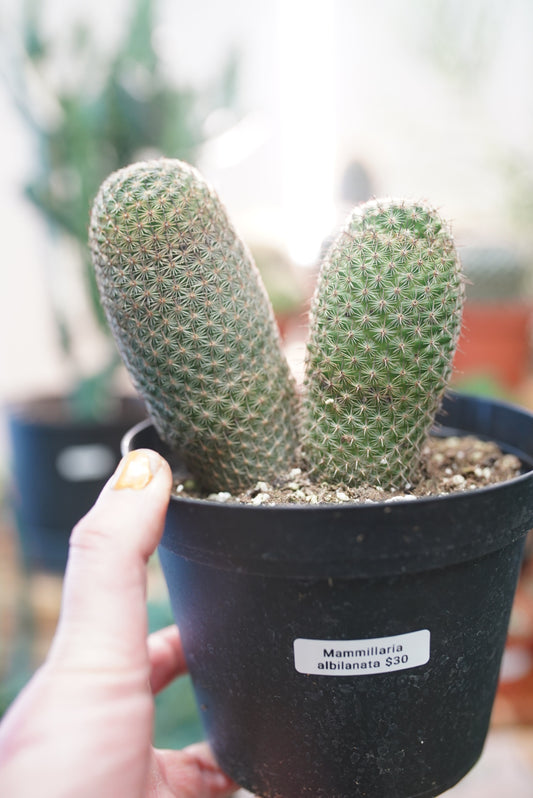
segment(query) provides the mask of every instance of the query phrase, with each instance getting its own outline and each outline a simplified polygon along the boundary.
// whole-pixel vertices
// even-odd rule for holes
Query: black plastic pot
[[[526,533],[533,524],[533,415],[508,405],[454,395],[446,401],[440,422],[458,434],[471,433],[498,441],[505,450],[517,453],[524,463],[524,475],[495,487],[435,498],[365,505],[256,507],[172,499],[160,556],[207,735],[222,768],[246,789],[268,798],[355,798],[411,798],[438,795],[455,784],[477,761],[486,737]],[[170,457],[150,425],[134,429],[125,442],[126,448],[153,447]]]
[[[147,416],[143,404],[135,396],[121,399],[112,417],[98,421],[77,421],[71,419],[66,400],[59,397],[48,397],[10,405],[6,408],[11,454],[12,503],[17,524],[22,561],[27,570],[43,570],[62,574],[66,565],[69,537],[73,526],[91,507],[103,486],[118,464],[121,453],[121,441],[128,428]]]

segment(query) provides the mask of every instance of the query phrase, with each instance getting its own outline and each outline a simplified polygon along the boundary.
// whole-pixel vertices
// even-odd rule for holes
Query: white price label
[[[430,631],[426,629],[399,635],[369,639],[351,640],[322,640],[297,638],[294,642],[294,660],[296,670],[302,674],[333,676],[360,676],[384,673],[416,667],[426,664],[430,658]]]

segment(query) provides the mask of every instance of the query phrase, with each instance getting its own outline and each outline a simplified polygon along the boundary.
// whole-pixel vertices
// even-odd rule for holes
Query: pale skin
[[[146,598],[147,562],[159,542],[171,488],[171,474],[167,463],[156,453],[144,449],[125,458],[91,510],[72,532],[59,626],[46,661],[8,711],[0,727],[0,796],[23,798],[173,798],[220,798],[231,795],[238,787],[220,771],[208,747],[201,743],[179,751],[153,750],[151,743],[154,709],[153,695],[187,670],[177,628],[171,627],[147,637]]]

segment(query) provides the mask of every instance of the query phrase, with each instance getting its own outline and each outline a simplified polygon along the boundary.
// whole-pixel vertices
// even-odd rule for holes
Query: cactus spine
[[[414,479],[423,442],[427,436],[451,373],[452,361],[460,329],[464,288],[460,265],[450,231],[433,208],[413,201],[372,201],[356,208],[331,248],[322,267],[313,301],[306,365],[302,431],[304,451],[316,479],[352,484],[372,482],[386,488],[400,488]]]
[[[297,394],[285,359],[271,307],[250,255],[233,228],[217,195],[192,167],[177,160],[163,159],[135,164],[111,175],[103,184],[94,203],[90,226],[90,246],[104,309],[126,365],[161,437],[181,452],[188,467],[202,488],[208,491],[237,490],[283,471],[293,458],[297,443]]]

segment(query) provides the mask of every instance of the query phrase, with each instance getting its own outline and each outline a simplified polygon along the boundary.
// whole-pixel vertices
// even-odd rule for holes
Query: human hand
[[[93,507],[72,531],[60,622],[47,660],[16,700],[0,726],[0,795],[4,798],[117,798],[221,798],[229,795],[238,787],[218,768],[206,744],[196,744],[180,751],[157,751],[150,746],[154,713],[153,695],[186,670],[178,629],[171,627],[147,638],[146,595],[147,562],[160,540],[171,489],[171,469],[159,455],[146,449],[127,455]]]

